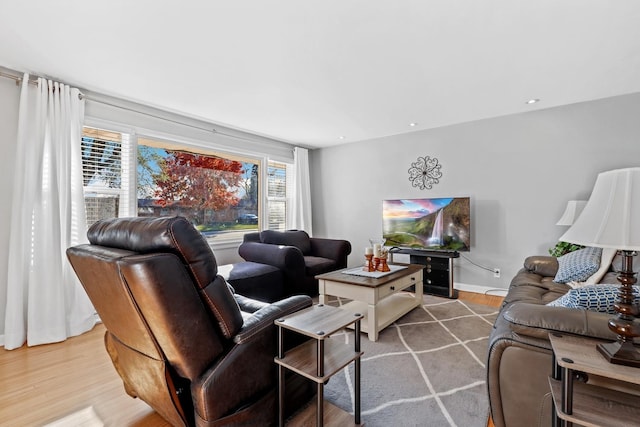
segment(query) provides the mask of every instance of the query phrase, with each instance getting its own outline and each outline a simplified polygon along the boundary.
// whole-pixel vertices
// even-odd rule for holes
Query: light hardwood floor
[[[10,351],[0,348],[0,426],[40,426],[90,407],[106,426],[125,426],[144,427],[169,425],[141,400],[132,398],[125,394],[121,381],[114,369],[103,345],[104,326],[100,324],[89,332],[61,343],[22,348]],[[459,298],[470,302],[498,307],[503,298],[460,291]]]

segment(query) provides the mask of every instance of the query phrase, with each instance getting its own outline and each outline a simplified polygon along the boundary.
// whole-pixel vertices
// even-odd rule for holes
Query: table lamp
[[[615,305],[616,316],[608,321],[609,328],[618,336],[616,342],[597,345],[599,351],[610,363],[640,367],[640,353],[633,343],[634,337],[640,336],[640,327],[634,320],[640,312],[638,306],[634,304],[633,286],[637,280],[633,271],[633,258],[640,249],[640,167],[608,171],[599,174],[589,200],[575,223],[560,237],[561,241],[594,247],[611,248],[619,250],[622,256],[622,268],[617,277],[621,285]]]

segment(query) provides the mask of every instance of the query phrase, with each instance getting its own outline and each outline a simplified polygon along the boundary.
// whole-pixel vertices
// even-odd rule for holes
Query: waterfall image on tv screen
[[[432,198],[383,200],[383,237],[385,241],[385,246],[395,246],[403,248],[434,250],[470,251],[470,200],[468,196],[459,198]]]

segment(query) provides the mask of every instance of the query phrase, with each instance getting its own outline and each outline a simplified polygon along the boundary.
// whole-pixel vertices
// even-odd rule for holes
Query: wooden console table
[[[352,301],[342,306],[342,309],[363,313],[365,316],[362,327],[363,331],[368,333],[369,340],[376,342],[380,331],[413,309],[422,305],[423,301],[422,273],[423,265],[408,264],[403,266],[404,268],[387,275],[377,278],[347,274],[343,272],[351,269],[345,269],[323,274],[316,276],[319,283],[319,302],[325,304],[329,295],[350,299]],[[410,286],[414,288],[411,292],[406,291]]]

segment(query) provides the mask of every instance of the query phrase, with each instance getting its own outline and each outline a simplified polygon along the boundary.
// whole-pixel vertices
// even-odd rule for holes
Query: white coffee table
[[[319,300],[320,304],[327,304],[327,296],[335,296],[352,300],[343,306],[351,311],[361,312],[365,316],[362,322],[362,331],[368,333],[369,340],[376,342],[380,331],[415,308],[421,306],[423,297],[422,271],[425,266],[412,264],[392,265],[391,268],[402,268],[387,275],[377,278],[344,273],[355,269],[349,268],[315,276],[319,282]],[[415,285],[413,292],[406,289]]]

